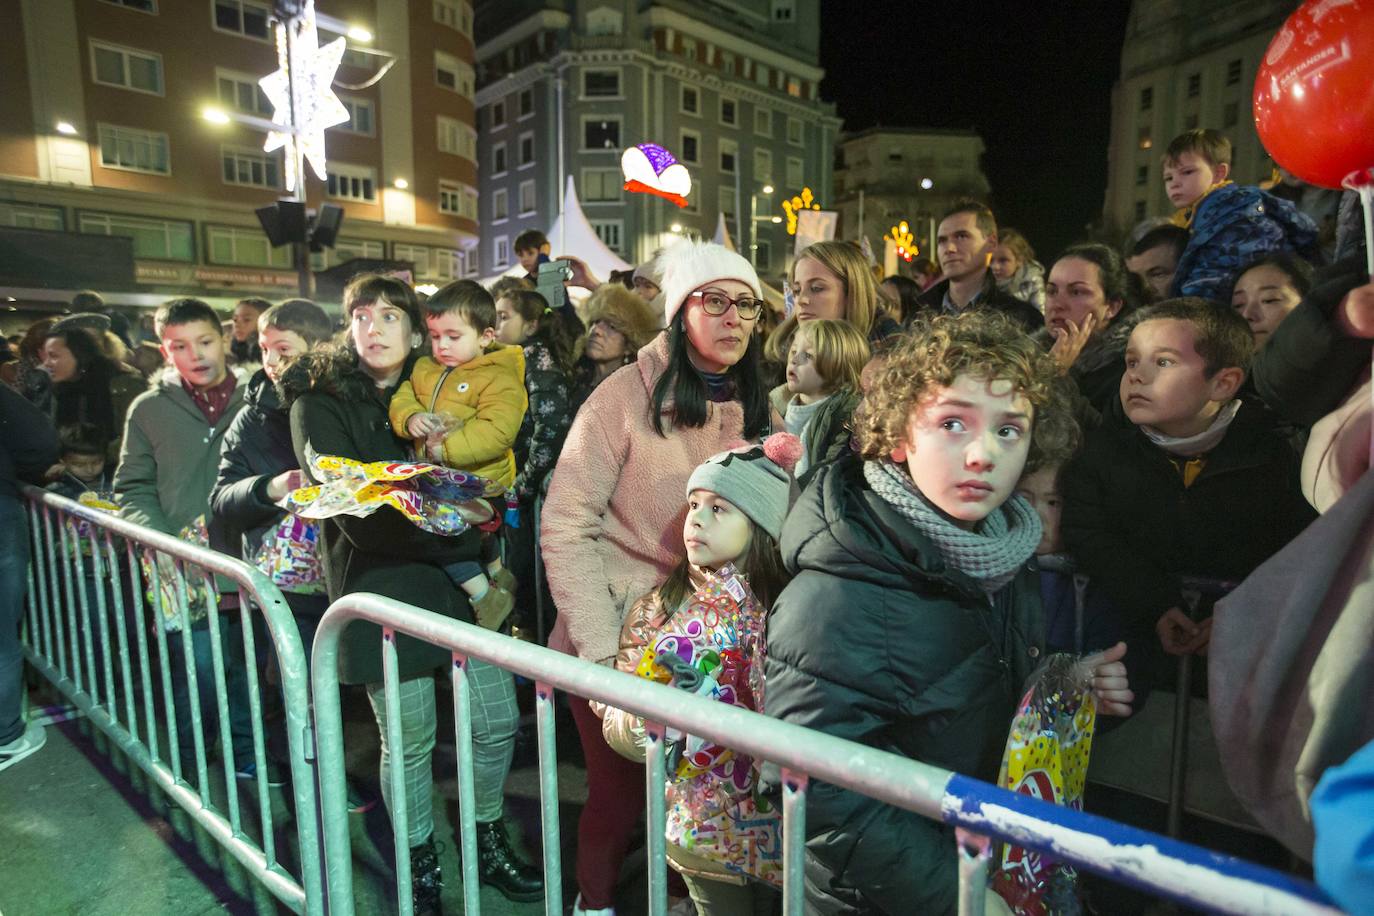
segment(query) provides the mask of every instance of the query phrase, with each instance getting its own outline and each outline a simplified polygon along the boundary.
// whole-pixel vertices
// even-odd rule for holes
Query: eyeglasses
[[[713,316],[720,316],[725,314],[732,305],[737,308],[740,318],[744,320],[751,320],[757,318],[765,304],[764,300],[747,296],[736,298],[732,298],[723,293],[715,291],[702,291],[698,290],[689,294],[688,298],[699,298],[707,314]]]

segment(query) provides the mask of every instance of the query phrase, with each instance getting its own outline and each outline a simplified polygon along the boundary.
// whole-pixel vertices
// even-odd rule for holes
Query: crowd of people
[[[331,599],[368,591],[522,639],[536,639],[537,564],[543,563],[554,620],[549,648],[677,686],[707,682],[763,714],[979,778],[995,780],[1013,711],[1029,677],[1050,654],[1074,653],[1101,716],[1129,717],[1168,675],[1167,658],[1217,653],[1208,612],[1187,612],[1184,576],[1241,582],[1334,505],[1367,469],[1327,439],[1362,427],[1319,423],[1368,381],[1374,298],[1357,231],[1336,233],[1273,190],[1234,184],[1228,142],[1214,130],[1194,130],[1167,147],[1164,175],[1175,218],[1138,227],[1123,250],[1083,241],[1041,264],[1028,240],[976,201],[959,202],[939,221],[936,270],[884,277],[855,243],[823,240],[799,252],[788,272],[785,313],[774,312],[750,261],[723,246],[688,238],[603,284],[569,251],[570,284],[591,296],[550,302],[535,286],[550,244],[532,229],[514,243],[526,276],[450,283],[427,297],[396,276],[360,274],[343,291],[343,330],[313,301],[240,301],[227,329],[211,306],[190,297],[166,302],[142,329],[88,299],[64,319],[37,321],[6,352],[0,389],[0,770],[41,748],[43,729],[20,718],[18,630],[29,541],[17,481],[41,482],[65,495],[99,494],[138,524],[293,574],[279,581],[307,644]],[[766,766],[687,742],[691,752],[669,779],[671,894],[701,915],[777,912],[780,817]],[[835,786],[813,784],[807,804],[808,905],[821,913],[953,913],[957,881],[953,833],[942,825]],[[339,679],[364,687],[381,736],[381,796],[391,811],[391,767],[404,761],[413,901],[419,914],[442,910],[430,780],[437,723],[434,675],[447,651],[399,636],[399,748],[390,746],[378,627],[355,623],[343,638]],[[576,838],[576,914],[614,914],[620,873],[643,811],[644,723],[624,711],[568,697],[586,765],[587,795]],[[361,461],[421,460],[462,472],[482,484],[457,535],[432,534],[392,509],[307,522],[281,508],[289,493],[321,480],[321,455]],[[473,659],[470,672],[480,879],[514,901],[540,899],[544,877],[513,846],[503,824],[503,792],[520,720],[511,674]],[[174,664],[175,715],[185,720],[188,663],[212,689],[209,615],[237,606],[235,590],[198,596],[190,614],[164,607],[168,630],[190,623],[194,658]],[[236,614],[221,618],[235,772],[255,778]],[[731,596],[733,642],[703,668],[663,647],[682,646],[704,595]],[[1326,840],[1341,894],[1370,891],[1368,848]],[[1353,758],[1334,793],[1367,794],[1371,760]],[[751,830],[732,844],[703,839],[742,805]],[[1061,567],[1041,568],[1035,558],[1064,552],[1089,579],[1084,596]],[[367,788],[350,785],[350,810],[367,808]]]

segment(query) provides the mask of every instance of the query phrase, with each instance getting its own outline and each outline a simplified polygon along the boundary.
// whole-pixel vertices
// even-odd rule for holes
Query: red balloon
[[[1284,24],[1270,44],[1256,77],[1252,104],[1259,138],[1275,162],[1299,178],[1314,185],[1337,188],[1348,178],[1357,184],[1374,183],[1374,0],[1307,0]]]

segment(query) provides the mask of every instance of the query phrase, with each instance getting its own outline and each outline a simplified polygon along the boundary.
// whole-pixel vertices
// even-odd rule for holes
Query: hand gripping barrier
[[[471,727],[466,678],[469,657],[535,680],[547,915],[563,913],[554,724],[554,688],[643,715],[648,739],[646,764],[649,912],[655,916],[666,913],[664,729],[671,726],[781,766],[784,820],[785,912],[790,916],[803,914],[803,860],[808,780],[818,779],[961,828],[971,834],[1011,842],[1204,911],[1240,914],[1339,914],[1313,885],[1271,870],[1095,816],[1062,808],[944,770],[712,701],[371,594],[353,594],[336,601],[323,618],[314,643],[312,667],[324,824],[324,848],[330,912],[343,916],[354,913],[337,664],[340,637],[348,625],[361,619],[379,625],[387,700],[391,702],[398,679],[395,640],[399,633],[451,650],[455,706],[465,913],[480,913],[472,800]],[[397,875],[408,876],[403,768],[398,761],[393,767]],[[976,913],[984,868],[961,865],[961,913]],[[399,913],[412,913],[408,880],[398,885]],[[390,746],[401,748],[398,724]]]
[[[307,661],[293,615],[277,587],[262,572],[236,559],[33,487],[25,487],[32,550],[25,658],[245,869],[249,876],[296,913],[324,913],[315,782],[312,766]],[[281,681],[299,861],[299,877],[284,866],[276,850],[279,809],[275,820],[269,784],[255,643],[255,607],[270,636]],[[216,575],[236,584],[240,603],[237,624],[228,612],[211,611],[193,622],[191,605],[217,590]],[[259,843],[246,832],[238,786],[251,778],[257,786]],[[218,736],[223,750],[223,795],[211,777],[207,748]],[[236,741],[242,759],[251,730],[251,764],[234,760]],[[204,735],[205,718],[218,722],[218,734]],[[150,661],[150,635],[156,651],[157,667]],[[193,755],[184,737],[191,731]]]

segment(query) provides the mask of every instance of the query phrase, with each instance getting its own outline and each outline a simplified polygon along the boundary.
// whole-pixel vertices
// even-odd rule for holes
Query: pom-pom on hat
[[[661,286],[664,298],[665,326],[670,325],[674,317],[692,292],[715,281],[738,280],[748,285],[754,297],[762,298],[761,285],[755,269],[744,257],[720,245],[692,239],[684,239],[666,250],[659,261],[662,277]]]
[[[689,479],[686,490],[687,495],[698,489],[711,491],[732,504],[777,540],[790,505],[792,494],[792,471],[802,452],[802,444],[796,436],[785,432],[771,435],[758,444],[745,444],[713,456],[697,467]]]

